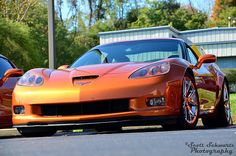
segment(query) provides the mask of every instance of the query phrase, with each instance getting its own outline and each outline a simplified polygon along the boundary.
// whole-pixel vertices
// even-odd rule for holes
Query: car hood
[[[33,74],[40,75],[44,77],[44,83],[40,86],[34,87],[16,86],[15,91],[19,94],[24,94],[24,96],[20,96],[21,103],[25,99],[30,99],[30,102],[34,104],[45,103],[60,103],[64,101],[68,103],[76,102],[81,101],[109,99],[122,98],[127,98],[135,96],[139,96],[143,95],[143,89],[145,94],[152,92],[155,87],[155,84],[162,81],[162,78],[156,79],[143,79],[141,84],[139,80],[136,81],[128,78],[130,75],[137,70],[148,65],[155,63],[156,62],[148,63],[135,63],[130,62],[126,63],[118,63],[104,64],[83,66],[76,68],[62,69],[58,70],[37,68],[39,69],[33,69],[29,72]],[[48,97],[45,99],[41,97]],[[99,76],[94,78],[93,76]]]
[[[138,69],[150,64],[151,63],[141,63],[128,62],[124,63],[115,63],[103,64],[91,65],[83,66],[75,68],[70,68],[62,70],[55,70],[51,71],[50,76],[50,78],[59,77],[65,75],[69,76],[70,78],[83,76],[96,75],[100,77],[111,74],[122,74],[126,75],[127,74],[131,74]]]
[[[167,60],[163,60],[155,62],[139,62],[141,63],[135,62],[113,63],[108,63],[92,65],[81,66],[76,68],[58,69],[57,70],[41,68],[33,69],[28,72],[33,72],[43,76],[46,80],[58,80],[65,81],[70,80],[77,77],[90,76],[105,77],[103,76],[122,77],[129,77],[132,73],[141,68],[149,65],[152,64],[160,62],[170,62],[175,63],[176,59],[165,59]]]

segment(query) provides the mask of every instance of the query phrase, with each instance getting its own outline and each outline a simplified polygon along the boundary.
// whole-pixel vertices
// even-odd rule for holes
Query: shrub
[[[236,68],[231,68],[229,69],[222,69],[222,70],[226,75],[228,82],[229,82],[230,92],[234,92],[235,94],[236,90]]]

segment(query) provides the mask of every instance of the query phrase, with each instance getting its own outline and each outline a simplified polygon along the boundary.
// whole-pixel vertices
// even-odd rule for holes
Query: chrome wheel
[[[183,79],[182,84],[182,88],[180,88],[182,93],[182,94],[179,98],[181,99],[180,107],[180,114],[175,124],[162,124],[162,126],[163,128],[168,130],[179,129],[192,129],[196,127],[198,121],[199,115],[199,104],[198,93],[194,82],[194,78],[190,73],[186,73]]]
[[[230,103],[228,89],[225,83],[224,86],[224,90],[223,88],[224,93],[223,94],[223,98],[224,106],[225,116],[227,120],[227,122],[230,122],[231,117],[230,112]]]
[[[197,93],[195,87],[192,81],[189,77],[184,77],[183,84],[183,108],[184,118],[187,123],[192,124],[197,120],[198,114],[198,110]]]

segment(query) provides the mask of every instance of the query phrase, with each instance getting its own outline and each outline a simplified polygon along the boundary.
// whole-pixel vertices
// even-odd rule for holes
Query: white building
[[[100,40],[100,44],[112,43],[113,42],[132,40],[148,39],[157,38],[181,38],[185,40],[189,44],[195,44],[198,46],[203,47],[206,53],[214,54],[218,57],[217,64],[222,68],[236,68],[236,27],[226,28],[215,28],[203,29],[184,31],[179,31],[169,26],[162,26],[160,27],[156,27],[136,29],[123,30],[117,31],[103,32],[99,33]]]

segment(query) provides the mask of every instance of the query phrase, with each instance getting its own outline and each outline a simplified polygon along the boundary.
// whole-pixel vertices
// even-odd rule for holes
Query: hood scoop
[[[95,79],[99,77],[99,75],[87,75],[85,76],[79,76],[73,77],[73,81],[76,80],[84,80]]]

